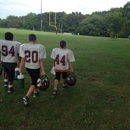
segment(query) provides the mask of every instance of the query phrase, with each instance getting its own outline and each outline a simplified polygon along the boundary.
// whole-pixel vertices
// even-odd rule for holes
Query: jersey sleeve
[[[20,47],[21,43],[18,42],[17,47],[17,54],[20,54]]]
[[[50,57],[53,59],[55,59],[55,49],[53,49]]]
[[[43,59],[44,58],[45,60],[46,56],[46,50],[44,46],[40,46],[40,52],[39,59]]]
[[[20,57],[24,57],[23,58],[25,57],[24,49],[24,45],[23,43],[20,47],[20,52],[19,50],[20,54],[19,52]]]
[[[3,40],[0,40],[0,54],[2,50],[2,44]]]
[[[74,62],[75,60],[75,58],[73,53],[70,49],[68,52],[68,62]]]

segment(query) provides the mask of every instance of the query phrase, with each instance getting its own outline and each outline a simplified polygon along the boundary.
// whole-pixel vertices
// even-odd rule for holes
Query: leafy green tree
[[[110,10],[106,11],[93,12],[91,15],[86,14],[84,15],[80,12],[73,12],[69,14],[67,14],[63,11],[64,12],[57,12],[56,15],[56,25],[58,29],[58,32],[61,32],[61,25],[62,27],[62,32],[70,32],[76,34],[80,33],[80,34],[84,35],[95,36],[107,36],[107,37],[114,34],[114,35],[122,37],[128,37],[128,36],[130,32],[130,2],[127,2],[124,6],[123,8],[111,8]],[[5,19],[0,19],[0,27],[5,28],[20,28],[32,30],[33,29],[41,31],[41,17],[42,19],[42,30],[45,31],[51,31],[51,32],[55,31],[55,28],[51,26],[49,26],[49,12],[46,12],[42,14],[36,14],[31,12],[25,16],[21,16],[19,17],[10,15]],[[55,12],[51,12],[51,24],[55,25]]]
[[[104,31],[106,31],[105,24],[104,26],[103,20],[98,14],[94,14],[96,15],[89,16],[81,22],[79,27],[80,33],[84,35],[97,36],[104,36],[105,35]]]
[[[7,27],[10,28],[19,28],[20,27],[18,21],[18,17],[17,16],[13,16],[11,15],[6,18],[6,19],[8,23]]]
[[[128,18],[129,20],[130,18],[130,1],[128,2],[124,5],[123,9],[122,13],[123,11],[123,16]]]
[[[118,37],[118,35],[122,27],[122,21],[123,23],[122,18],[122,12],[118,10],[120,9],[111,9],[109,14],[106,16],[105,21],[107,28],[108,33],[111,34],[109,33],[114,32],[116,37]]]
[[[124,20],[127,18],[124,18],[123,21],[124,21],[122,27],[121,31],[120,32],[120,36],[123,37],[128,37],[130,34],[130,20]]]

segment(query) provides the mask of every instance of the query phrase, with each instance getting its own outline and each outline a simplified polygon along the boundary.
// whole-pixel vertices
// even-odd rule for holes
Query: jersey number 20
[[[36,51],[32,51],[32,52],[28,50],[25,51],[25,56],[26,62],[31,63],[29,62],[37,63],[38,61],[38,52]]]

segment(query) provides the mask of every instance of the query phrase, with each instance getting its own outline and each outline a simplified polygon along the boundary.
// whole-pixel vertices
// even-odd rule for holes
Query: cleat
[[[37,92],[33,93],[33,98],[35,98],[40,94],[38,92],[36,93]]]
[[[53,95],[57,95],[57,90],[53,90]]]
[[[8,82],[4,82],[4,88],[7,88],[8,86]]]
[[[68,87],[67,83],[66,85],[63,85],[62,88],[63,89],[69,88]]]
[[[23,96],[23,101],[25,106],[26,105],[27,107],[29,99],[26,95],[24,98]]]
[[[8,93],[13,93],[11,92],[15,91],[13,87],[9,88],[8,89]]]

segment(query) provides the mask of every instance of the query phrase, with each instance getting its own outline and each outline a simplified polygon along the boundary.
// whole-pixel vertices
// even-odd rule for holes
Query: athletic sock
[[[27,99],[30,99],[28,98],[30,97],[26,96]]]
[[[13,85],[8,85],[8,88],[11,88],[12,86]]]
[[[63,84],[63,86],[66,86],[68,84]]]
[[[8,79],[4,79],[4,82],[8,82]]]

